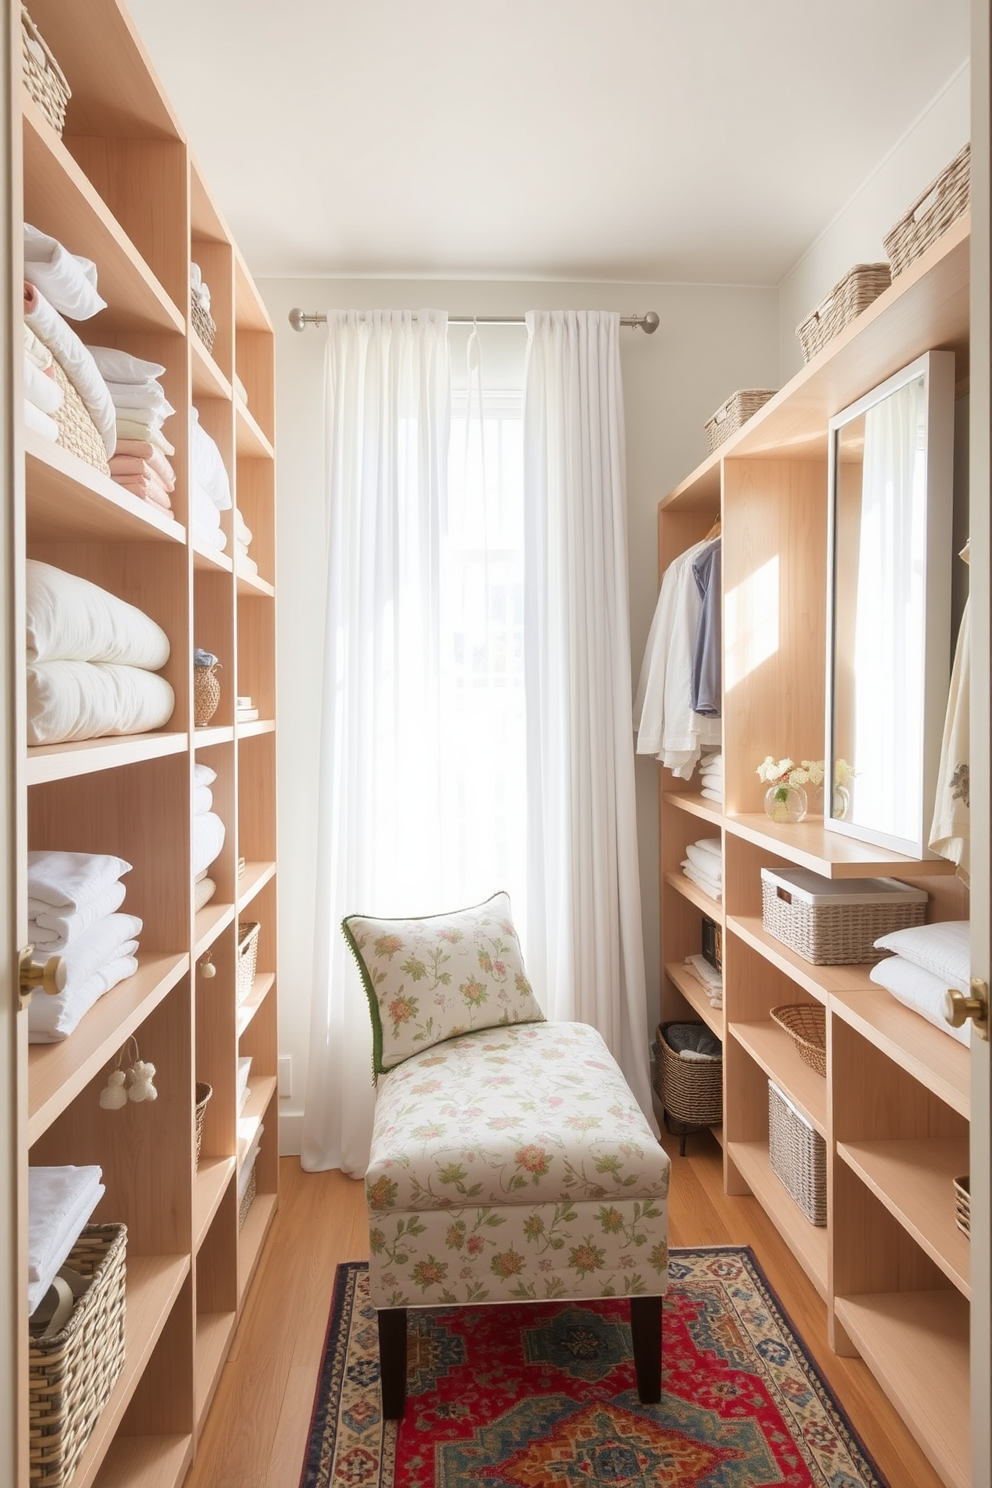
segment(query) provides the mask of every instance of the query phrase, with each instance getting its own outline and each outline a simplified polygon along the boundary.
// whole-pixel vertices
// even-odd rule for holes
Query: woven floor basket
[[[672,1022],[666,1022],[657,1028],[656,1089],[664,1109],[672,1119],[689,1126],[719,1125],[722,1121],[722,1060],[708,1061],[683,1060],[668,1044],[666,1033]],[[692,1021],[683,1019],[680,1023]]]
[[[251,992],[256,973],[258,940],[261,925],[257,922],[238,922],[238,942],[236,956],[236,994],[238,1002],[243,1001]]]
[[[243,1229],[250,1209],[255,1198],[257,1187],[254,1162],[245,1188],[239,1203],[239,1230]]]
[[[54,379],[63,392],[63,403],[54,416],[59,429],[58,443],[89,465],[109,477],[110,473],[105,444],[78,392],[56,359],[53,363]]]
[[[893,227],[882,241],[891,262],[893,279],[902,272],[951,226],[954,221],[968,208],[970,193],[970,145],[965,145],[956,157],[931,183]]]
[[[808,1220],[816,1226],[826,1226],[827,1217],[826,1142],[776,1087],[769,1081],[769,1155],[771,1168]]]
[[[736,390],[705,424],[710,453],[714,451],[729,437],[741,427],[773,396],[777,390],[757,389]]]
[[[782,1005],[770,1009],[770,1018],[788,1033],[803,1061],[822,1076],[826,1077],[826,1009],[819,1003],[804,1004]]]
[[[925,923],[926,902],[819,905],[806,904],[797,897],[788,905],[776,893],[774,886],[762,879],[763,928],[810,963],[818,965],[852,965],[878,961],[881,955],[874,947],[875,940],[887,933]]]
[[[76,1304],[64,1328],[47,1340],[29,1340],[29,1425],[30,1481],[32,1488],[63,1488],[70,1478],[122,1370],[125,1356],[125,1260],[127,1229],[123,1224],[87,1225],[67,1258],[66,1265],[92,1281]]]
[[[212,1088],[209,1084],[202,1082],[197,1082],[195,1086],[195,1103],[194,1110],[195,1132],[194,1159],[194,1173],[197,1171],[202,1142],[202,1137],[206,1108],[212,1094]]]
[[[832,289],[809,315],[805,317],[796,330],[806,362],[886,290],[891,282],[891,267],[886,263],[856,264]]]
[[[23,77],[28,92],[53,128],[61,137],[64,127],[66,108],[71,96],[71,90],[61,69],[25,7],[21,6],[22,57]]]
[[[217,328],[212,316],[191,296],[191,320],[193,327],[202,343],[206,346],[207,350],[212,352]]]

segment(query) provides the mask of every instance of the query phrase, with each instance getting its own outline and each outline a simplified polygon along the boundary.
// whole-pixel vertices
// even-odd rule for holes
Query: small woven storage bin
[[[239,1230],[243,1229],[248,1213],[255,1198],[257,1189],[255,1167],[253,1163],[244,1191],[239,1202]]]
[[[66,1325],[49,1339],[29,1339],[29,1426],[30,1482],[33,1488],[59,1488],[68,1483],[125,1363],[125,1259],[127,1230],[124,1224],[86,1225],[64,1264],[91,1281],[86,1291],[76,1302]]]
[[[953,1178],[953,1184],[955,1195],[955,1219],[958,1229],[970,1239],[970,1179],[969,1175]]]
[[[683,1060],[668,1042],[668,1030],[675,1026],[674,1022],[666,1022],[657,1028],[655,1088],[666,1114],[684,1127],[707,1127],[720,1124],[723,1120],[722,1097],[722,1060]],[[700,1029],[706,1026],[693,1020],[678,1020],[681,1025],[690,1022]],[[684,1131],[681,1149],[684,1153]]]
[[[806,362],[873,302],[891,284],[891,269],[889,263],[856,264],[831,290],[810,314],[805,317],[796,330]]]
[[[258,939],[261,925],[257,922],[238,922],[238,942],[236,956],[236,994],[238,1002],[242,1001],[250,994],[256,974]]]
[[[829,880],[804,869],[776,870],[761,868],[763,929],[810,963],[818,965],[863,964],[880,960],[883,954],[874,948],[874,941],[889,932],[925,923],[927,893],[890,879]]]
[[[770,1018],[791,1037],[798,1053],[805,1063],[822,1076],[826,1077],[826,1010],[820,1003],[805,1003],[803,1004],[781,1005],[770,1009]]]
[[[24,5],[21,8],[22,59],[23,77],[28,92],[55,131],[61,136],[64,128],[66,107],[71,97],[71,91],[63,73],[55,58]]]
[[[197,335],[208,351],[212,352],[217,327],[210,313],[199,304],[195,297],[191,296],[191,323]]]
[[[220,703],[221,692],[220,680],[216,677],[216,670],[222,663],[215,662],[209,666],[194,666],[194,724],[198,727],[208,726]]]
[[[920,195],[884,238],[883,244],[891,262],[893,279],[902,272],[951,226],[954,221],[968,208],[970,192],[970,145],[965,145],[957,155]]]
[[[808,1220],[816,1226],[826,1226],[827,1217],[826,1142],[774,1083],[769,1080],[769,1152],[771,1168]]]
[[[710,453],[714,452],[727,438],[741,427],[773,396],[777,390],[757,389],[747,389],[735,391],[705,424]]]
[[[105,443],[82,399],[57,360],[52,363],[54,378],[63,393],[63,403],[53,416],[59,428],[58,443],[85,462],[109,477],[110,473]]]
[[[195,1103],[194,1110],[195,1132],[194,1159],[194,1174],[197,1170],[201,1149],[206,1107],[212,1095],[212,1087],[208,1083],[197,1082],[195,1086]]]

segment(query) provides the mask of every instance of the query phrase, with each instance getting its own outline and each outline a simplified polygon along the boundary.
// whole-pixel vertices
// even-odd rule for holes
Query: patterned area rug
[[[790,1325],[749,1248],[673,1249],[663,1325],[664,1394],[660,1405],[642,1405],[637,1398],[626,1301],[511,1304],[409,1311],[407,1407],[402,1423],[383,1423],[380,1410],[377,1325],[364,1262],[339,1266],[301,1488],[654,1488],[745,1488],[779,1484],[794,1488],[886,1488],[883,1479]]]

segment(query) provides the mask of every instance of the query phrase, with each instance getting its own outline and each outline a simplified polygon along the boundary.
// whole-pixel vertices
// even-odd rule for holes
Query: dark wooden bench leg
[[[658,1296],[631,1296],[630,1301],[630,1319],[638,1394],[641,1404],[658,1403],[661,1398],[662,1356],[662,1298]]]
[[[407,1364],[407,1316],[405,1308],[377,1310],[383,1417],[388,1420],[400,1420],[404,1416]]]

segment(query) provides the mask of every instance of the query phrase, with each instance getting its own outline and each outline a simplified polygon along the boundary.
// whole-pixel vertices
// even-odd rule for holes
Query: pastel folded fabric
[[[168,457],[175,456],[175,449],[159,428],[155,428],[146,421],[136,422],[129,418],[118,417],[115,422],[117,436],[120,440],[133,441],[152,444]]]
[[[82,909],[63,914],[37,900],[29,900],[29,923],[30,939],[37,945],[45,945],[46,954],[54,954],[76,940],[93,925],[118,909],[126,896],[126,886],[118,879]]]
[[[59,437],[59,426],[53,418],[39,409],[31,402],[25,398],[23,402],[24,421],[26,426],[50,442],[55,443]]]
[[[36,287],[24,282],[24,313],[26,322],[52,353],[79,394],[104,443],[108,456],[114,453],[117,437],[117,422],[114,406],[102,377],[91,354],[75,332]]]
[[[945,922],[937,922],[888,933],[874,942],[876,948],[890,951],[940,978],[946,986],[952,987],[964,993],[970,993],[971,958],[970,941],[970,922],[966,920]]]
[[[114,482],[134,494],[157,505],[165,511],[171,511],[172,507],[169,493],[159,479],[153,475],[118,474],[111,472]]]
[[[167,663],[171,647],[165,631],[141,610],[87,580],[46,563],[29,559],[26,565],[26,634],[28,662],[79,661],[117,663],[156,671]]]
[[[33,1313],[45,1295],[105,1192],[101,1168],[97,1166],[75,1166],[53,1167],[30,1166],[28,1170],[28,1311]]]
[[[229,477],[217,444],[200,424],[198,411],[194,405],[191,411],[190,438],[191,460],[194,480],[203,487],[219,511],[229,509],[232,505]]]
[[[164,483],[170,492],[175,489],[176,479],[175,471],[161,449],[147,441],[123,439],[119,439],[116,453],[111,462],[111,470],[117,458],[136,459],[151,467]]]
[[[137,957],[126,949],[133,942],[125,942],[116,958],[94,973],[86,983],[70,996],[64,993],[51,997],[46,995],[33,997],[29,1006],[29,1043],[49,1043],[61,1041],[70,1036],[82,1018],[100,998],[124,980],[134,975],[138,967]]]
[[[887,958],[872,968],[869,974],[871,980],[888,991],[901,1003],[924,1018],[936,1028],[966,1046],[970,1046],[970,1024],[955,1029],[943,1018],[943,1003],[947,988],[945,980],[897,955]]]
[[[137,357],[120,349],[91,344],[88,348],[103,378],[109,381],[141,384],[164,375],[166,369],[164,365]]]
[[[216,892],[216,882],[208,876],[205,876],[194,885],[194,908],[197,912],[204,907],[214,896]]]
[[[193,796],[193,815],[200,815],[206,814],[212,810],[213,798],[211,787],[207,785],[194,785]]]
[[[192,851],[194,876],[209,868],[223,849],[226,833],[225,824],[213,811],[194,816],[193,821],[193,838]]]
[[[122,858],[107,854],[95,854],[42,849],[29,851],[27,855],[28,905],[30,913],[38,913],[38,906],[47,906],[61,913],[71,913],[89,906],[132,869],[132,865]]]
[[[126,735],[163,728],[174,712],[175,700],[171,685],[156,673],[134,666],[72,660],[57,660],[27,665],[28,744],[34,746],[77,741],[109,735]]]
[[[116,420],[118,424],[122,422],[147,428],[153,432],[160,432],[165,418],[171,415],[160,413],[150,408],[135,404],[119,405],[115,404]]]
[[[154,477],[159,483],[167,494],[171,494],[176,484],[175,475],[171,467],[159,451],[153,451],[150,445],[149,450],[156,455],[157,459],[147,458],[121,453],[119,444],[118,451],[110,460],[109,464],[112,477],[117,480],[122,476],[139,476]]]
[[[43,412],[52,415],[58,412],[64,400],[62,389],[53,377],[38,367],[25,354],[23,363],[24,397]]]
[[[89,319],[107,306],[97,291],[97,269],[93,261],[79,255],[71,254],[58,240],[43,233],[28,223],[23,224],[24,252],[24,277],[41,292],[60,314],[76,320]]]

